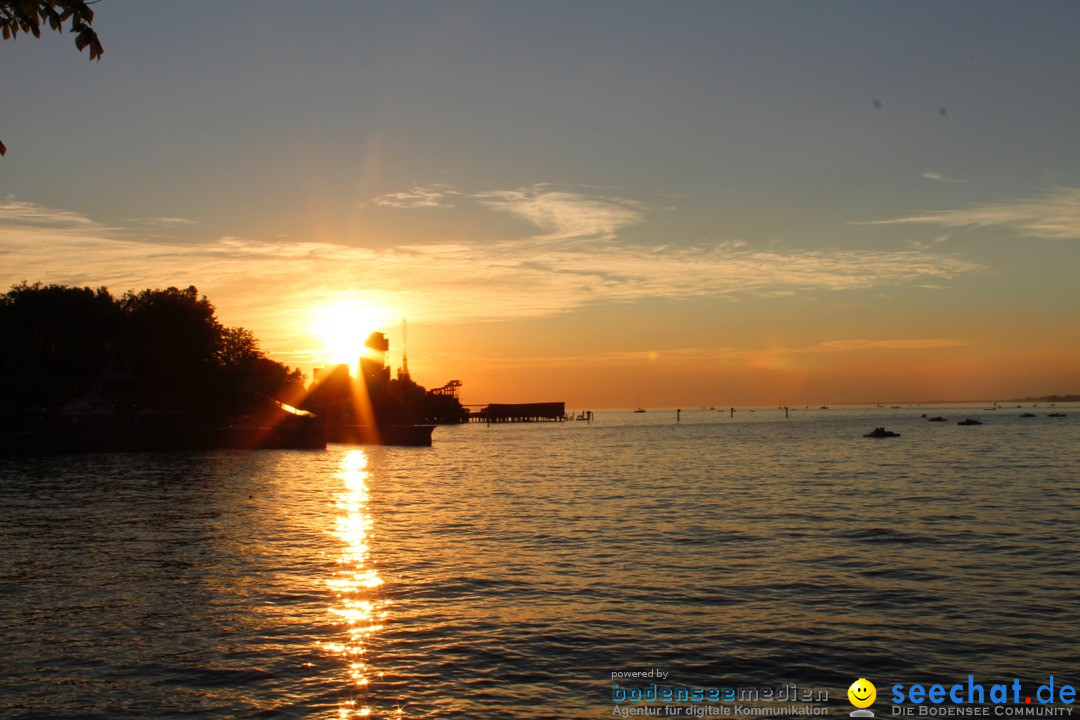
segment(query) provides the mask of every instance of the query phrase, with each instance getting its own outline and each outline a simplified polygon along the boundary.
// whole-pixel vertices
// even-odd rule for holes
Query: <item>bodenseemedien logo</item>
[[[851,684],[848,690],[848,698],[852,705],[858,709],[850,713],[850,717],[855,718],[872,718],[876,716],[873,711],[867,709],[873,704],[876,698],[876,686],[865,678],[860,678]]]

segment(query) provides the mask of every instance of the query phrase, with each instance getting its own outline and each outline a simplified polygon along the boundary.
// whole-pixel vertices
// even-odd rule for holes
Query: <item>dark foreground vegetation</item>
[[[182,426],[214,427],[242,421],[257,421],[260,415],[279,410],[272,400],[293,401],[305,390],[302,374],[266,357],[251,332],[239,327],[226,327],[218,321],[214,306],[193,287],[129,292],[115,298],[108,290],[22,283],[0,297],[0,369],[6,385],[0,409],[0,428],[8,430],[47,425],[171,427]]]
[[[468,414],[448,387],[430,391],[414,382],[405,370],[392,380],[384,361],[388,343],[380,332],[369,338],[370,357],[362,360],[362,374],[354,379],[347,365],[325,370],[319,384],[306,389],[303,374],[265,356],[250,331],[220,324],[214,306],[194,288],[130,291],[116,298],[107,289],[22,283],[0,297],[0,372],[7,382],[0,400],[0,454],[209,449],[214,448],[325,448],[326,441],[421,445],[430,445],[433,424],[466,422]]]

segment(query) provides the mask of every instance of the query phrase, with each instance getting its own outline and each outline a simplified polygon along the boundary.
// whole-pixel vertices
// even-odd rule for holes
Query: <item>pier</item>
[[[514,404],[494,403],[483,406],[480,410],[469,411],[469,422],[501,423],[540,422],[561,422],[566,420],[565,402],[544,402],[540,403],[526,403]]]

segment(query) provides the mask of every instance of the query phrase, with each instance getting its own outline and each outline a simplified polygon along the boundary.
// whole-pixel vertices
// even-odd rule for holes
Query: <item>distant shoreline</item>
[[[925,401],[914,403],[890,403],[893,404],[905,405],[922,404],[955,404],[978,403],[998,403],[999,405],[1003,403],[1037,403],[1044,402],[1059,403],[1080,402],[1080,395],[1076,394],[1070,394],[1066,395],[1049,395],[1033,397],[1031,396],[1020,398],[992,399],[948,400]]]
[[[996,404],[1000,406],[1007,404],[1040,403],[1080,403],[1080,395],[1075,394],[1067,395],[1052,395],[1033,397],[997,399],[930,400],[908,401],[894,401],[878,402],[874,401],[840,402],[830,403],[829,407],[835,408],[844,407],[876,407],[889,408],[898,406],[907,407],[915,407],[937,405],[945,405]],[[727,412],[732,406],[736,409],[772,409],[785,407],[771,404],[737,404],[731,405],[703,407],[699,405],[685,405],[680,408],[685,412],[698,410]],[[633,407],[614,407],[592,406],[596,412],[620,411],[632,411]],[[790,410],[803,409],[826,409],[813,404],[788,404]],[[647,408],[651,412],[675,410],[678,406],[658,406]]]

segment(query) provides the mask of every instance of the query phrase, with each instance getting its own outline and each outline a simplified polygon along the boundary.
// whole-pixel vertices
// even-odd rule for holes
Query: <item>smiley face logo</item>
[[[876,698],[876,688],[871,682],[864,678],[859,678],[849,687],[847,695],[851,704],[857,708],[866,708],[873,704]]]

